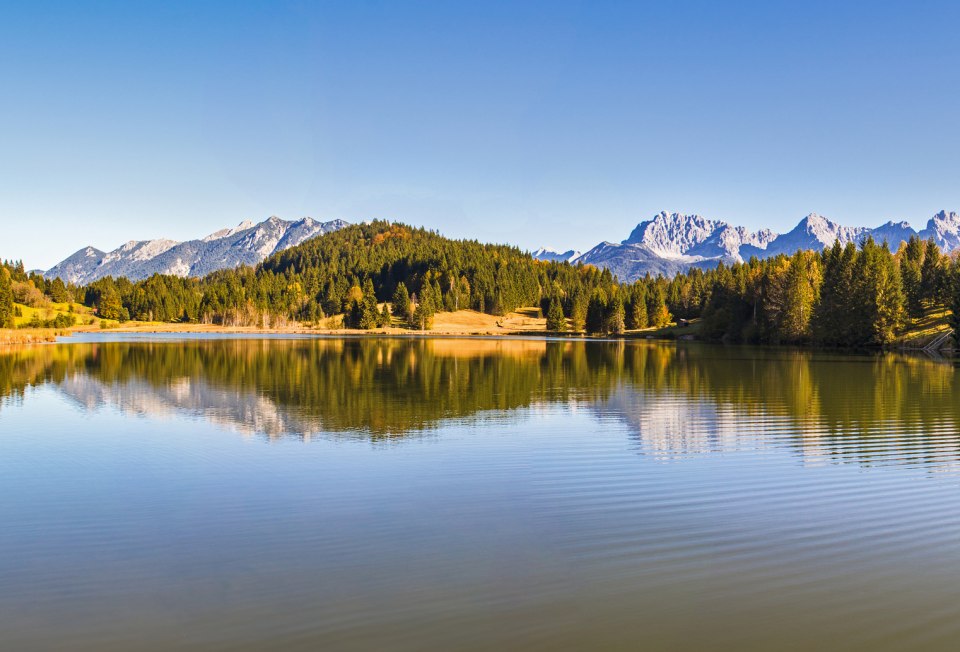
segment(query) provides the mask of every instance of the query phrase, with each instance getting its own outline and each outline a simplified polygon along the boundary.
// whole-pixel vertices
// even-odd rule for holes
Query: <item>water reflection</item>
[[[205,341],[69,344],[24,349],[0,355],[0,401],[23,401],[28,387],[48,384],[86,411],[109,406],[126,414],[153,417],[188,415],[253,435],[279,437],[345,436],[396,439],[438,428],[448,420],[507,418],[519,408],[557,403],[592,410],[599,419],[615,419],[633,432],[639,452],[665,460],[701,454],[787,446],[809,463],[852,461],[867,466],[894,464],[920,465],[935,470],[954,470],[960,457],[960,399],[952,365],[892,354],[865,356],[641,342],[591,342],[424,339],[210,340]]]
[[[461,340],[369,340],[80,342],[0,354],[0,516],[0,629],[5,649],[137,650],[384,649],[668,649],[673,650],[954,649],[960,632],[960,526],[956,482],[931,482],[921,474],[953,474],[960,466],[957,390],[952,366],[896,356],[847,356],[682,344]],[[277,445],[249,445],[217,428],[228,428]]]

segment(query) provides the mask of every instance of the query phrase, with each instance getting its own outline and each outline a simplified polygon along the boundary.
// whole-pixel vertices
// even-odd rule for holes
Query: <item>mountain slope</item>
[[[343,228],[347,223],[341,220],[319,222],[308,217],[297,221],[286,221],[276,217],[272,217],[260,223],[243,222],[236,227],[218,231],[202,239],[183,242],[167,240],[131,241],[108,253],[89,247],[82,249],[46,272],[48,278],[60,277],[64,281],[80,285],[87,284],[105,276],[124,277],[133,280],[141,280],[157,273],[179,276],[203,276],[216,270],[260,263],[270,255],[300,244],[314,237]]]
[[[690,267],[697,261],[677,258],[663,258],[652,251],[645,245],[632,243],[618,244],[603,242],[579,257],[576,262],[608,269],[619,278],[632,280],[640,278],[647,274],[671,276]]]
[[[106,255],[103,251],[90,247],[84,247],[43,274],[49,278],[59,277],[67,283],[78,283],[89,275],[91,271],[97,268],[101,263]]]

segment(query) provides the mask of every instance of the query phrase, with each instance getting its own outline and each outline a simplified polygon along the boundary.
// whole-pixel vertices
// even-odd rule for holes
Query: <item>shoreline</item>
[[[368,330],[304,325],[299,323],[266,328],[258,326],[230,326],[195,323],[138,322],[99,322],[58,329],[0,329],[0,347],[5,348],[57,342],[69,343],[72,336],[92,334],[156,335],[297,336],[320,338],[351,338],[374,337],[453,339],[462,338],[558,340],[563,341],[615,341],[638,340],[663,341],[696,341],[702,343],[818,351],[898,351],[953,356],[959,349],[944,346],[950,341],[945,336],[948,331],[942,327],[909,336],[905,333],[900,342],[884,347],[822,347],[809,344],[753,344],[716,342],[699,338],[697,322],[627,331],[616,335],[591,335],[581,331],[550,331],[546,329],[546,321],[535,308],[524,308],[504,316],[495,316],[470,310],[436,313],[433,328],[428,330],[416,330],[403,325]],[[941,338],[942,348],[930,348],[928,344]]]
[[[791,350],[828,353],[892,353],[925,354],[934,358],[954,358],[960,350],[948,348],[932,350],[917,346],[900,345],[889,347],[823,347],[791,344],[786,345],[737,343],[728,343],[705,340],[690,336],[677,337],[653,331],[637,331],[616,335],[593,336],[581,332],[575,333],[526,330],[504,330],[500,332],[478,331],[423,331],[396,328],[367,330],[345,329],[227,327],[196,325],[145,325],[106,329],[87,328],[63,329],[46,332],[39,329],[28,332],[13,330],[0,330],[0,351],[47,344],[84,343],[80,341],[70,342],[74,336],[92,334],[145,335],[192,335],[231,336],[241,340],[243,335],[255,338],[263,336],[295,336],[307,339],[351,339],[374,338],[419,339],[459,339],[604,342],[639,340],[655,342],[693,342],[703,344],[764,349]]]

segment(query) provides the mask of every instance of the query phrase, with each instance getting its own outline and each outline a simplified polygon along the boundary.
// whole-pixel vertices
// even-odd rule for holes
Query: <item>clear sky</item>
[[[88,243],[107,251],[130,239],[191,239],[244,220],[270,217],[363,220],[380,216],[428,226],[452,236],[535,246],[588,248],[600,240],[623,240],[635,224],[660,210],[694,212],[755,228],[787,229],[811,211],[854,226],[905,218],[919,227],[940,208],[960,210],[960,2],[713,2],[371,2],[31,2],[0,6],[0,257],[24,259],[28,267],[46,268]]]

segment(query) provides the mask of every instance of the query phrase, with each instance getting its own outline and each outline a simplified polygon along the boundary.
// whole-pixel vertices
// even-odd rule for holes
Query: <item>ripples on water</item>
[[[184,342],[107,342],[41,347],[0,355],[0,632],[4,649],[146,650],[293,649],[953,649],[960,629],[959,388],[952,365],[900,356],[848,356],[688,345],[476,340],[203,340]]]

